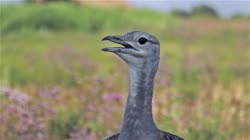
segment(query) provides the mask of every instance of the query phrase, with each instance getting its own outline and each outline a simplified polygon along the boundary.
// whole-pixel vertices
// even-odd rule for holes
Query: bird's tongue
[[[118,52],[122,50],[123,49],[125,48],[121,47],[106,47],[108,48],[103,48],[102,51],[113,52]]]

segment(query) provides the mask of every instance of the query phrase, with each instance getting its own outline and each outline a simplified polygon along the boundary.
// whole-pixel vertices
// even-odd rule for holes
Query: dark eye
[[[137,41],[141,44],[145,44],[147,41],[147,39],[143,37],[141,38]]]

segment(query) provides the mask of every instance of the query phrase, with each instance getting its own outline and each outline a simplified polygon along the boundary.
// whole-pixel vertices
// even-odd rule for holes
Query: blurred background
[[[133,30],[140,30],[152,33],[158,37],[161,42],[161,60],[155,83],[155,92],[153,102],[154,118],[159,128],[181,136],[188,140],[250,140],[250,87],[249,83],[250,77],[250,1],[246,0],[235,1],[231,0],[210,1],[206,0],[160,0],[154,1],[144,0],[0,0],[0,35],[1,39],[0,48],[0,140],[99,140],[120,131],[128,89],[128,73],[126,64],[115,55],[102,52],[100,48],[115,45],[108,42],[101,42],[102,37],[109,35],[123,34]]]

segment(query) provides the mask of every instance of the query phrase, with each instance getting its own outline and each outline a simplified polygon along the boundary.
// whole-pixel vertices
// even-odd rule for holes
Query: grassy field
[[[155,91],[153,103],[154,117],[159,128],[180,135],[186,139],[193,140],[248,140],[250,128],[250,99],[250,89],[249,85],[250,75],[250,34],[249,19],[232,19],[198,18],[180,19],[170,14],[156,12],[145,9],[118,8],[108,9],[103,9],[92,7],[82,7],[81,6],[61,4],[11,6],[7,5],[0,5],[1,11],[0,17],[1,21],[0,78],[0,139],[17,140],[55,140],[59,139],[80,140],[98,140],[119,131],[122,124],[122,120],[128,89],[128,77],[127,66],[114,55],[102,52],[101,48],[113,44],[100,41],[103,36],[114,34],[123,34],[132,30],[142,30],[156,35],[161,40],[161,61],[155,82]]]

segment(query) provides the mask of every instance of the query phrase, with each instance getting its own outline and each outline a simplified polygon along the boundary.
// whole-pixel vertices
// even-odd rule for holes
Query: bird
[[[185,140],[178,136],[162,130],[158,129],[154,121],[152,111],[152,101],[154,85],[154,80],[158,67],[160,59],[160,42],[155,36],[143,31],[131,31],[123,35],[110,35],[103,38],[102,41],[109,41],[122,45],[119,47],[108,47],[102,48],[102,51],[111,52],[119,56],[121,59],[125,61],[128,66],[130,78],[129,93],[126,104],[125,111],[123,118],[123,123],[120,132],[104,139],[105,140]]]

